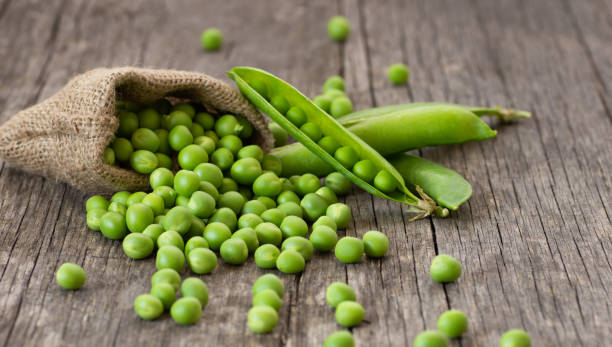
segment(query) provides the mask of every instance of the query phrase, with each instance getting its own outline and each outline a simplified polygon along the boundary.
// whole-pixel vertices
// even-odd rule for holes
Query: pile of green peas
[[[254,283],[252,287],[252,308],[248,311],[247,320],[247,325],[250,330],[256,333],[269,333],[274,329],[278,322],[278,312],[281,308],[282,304],[282,298],[284,294],[284,285],[281,279],[277,276],[273,274],[266,274],[259,277]]]

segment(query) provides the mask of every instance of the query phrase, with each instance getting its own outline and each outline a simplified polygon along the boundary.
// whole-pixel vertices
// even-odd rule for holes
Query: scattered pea
[[[499,347],[531,347],[531,339],[528,333],[523,330],[519,329],[511,329],[504,333],[501,337]]]
[[[333,220],[339,229],[345,229],[348,225],[351,219],[351,210],[346,204],[342,203],[335,203],[330,205],[326,210],[326,216]]]
[[[226,263],[234,265],[238,265],[243,264],[246,260],[248,256],[248,248],[246,244],[242,239],[238,238],[230,238],[222,243],[220,249],[220,253],[222,258]]]
[[[444,283],[452,282],[457,280],[460,276],[462,272],[462,267],[458,260],[453,257],[449,255],[444,254],[440,254],[434,258],[430,267],[430,274],[433,280],[437,282]]]
[[[190,325],[194,324],[199,321],[202,313],[202,309],[200,301],[198,299],[191,297],[182,297],[173,303],[170,310],[171,316],[175,322],[184,325]]]
[[[328,252],[332,250],[336,244],[338,238],[336,232],[331,228],[325,225],[321,225],[314,227],[309,239],[315,249],[321,252]]]
[[[170,268],[166,268],[158,271],[151,277],[151,283],[152,287],[160,283],[167,283],[173,286],[175,293],[179,289],[181,282],[181,278],[179,274],[176,270]]]
[[[313,245],[309,241],[309,240],[304,237],[300,236],[292,236],[283,241],[281,249],[284,251],[290,249],[299,252],[302,257],[307,262],[311,257],[313,253]]]
[[[326,301],[331,307],[336,308],[341,302],[348,301],[356,301],[356,296],[355,292],[353,288],[347,284],[342,282],[334,282],[329,285],[326,291]]]
[[[335,255],[341,262],[346,263],[356,263],[360,261],[363,255],[364,251],[364,247],[362,241],[354,237],[347,236],[340,239],[337,243],[335,247]]]
[[[274,290],[266,289],[261,291],[254,296],[252,301],[253,307],[262,306],[267,306],[271,307],[277,311],[279,311],[282,305],[282,300]]]
[[[192,297],[197,299],[200,303],[202,308],[206,306],[208,302],[208,287],[201,279],[194,277],[186,278],[181,285],[181,297]]]
[[[177,271],[177,272],[181,271],[184,266],[185,261],[185,257],[182,251],[178,248],[174,246],[167,245],[158,249],[156,259],[156,268],[159,270],[169,268]]]
[[[154,243],[150,237],[143,234],[137,233],[131,233],[124,238],[122,244],[123,249],[125,254],[129,257],[133,259],[143,259],[151,255],[153,251],[154,247]]]
[[[365,314],[365,310],[359,303],[352,301],[341,301],[336,308],[335,315],[336,321],[341,325],[348,328],[358,325],[362,322]]]
[[[387,237],[382,233],[378,231],[367,231],[362,238],[365,252],[368,257],[373,258],[378,258],[383,257],[387,253],[389,246],[389,241]]]
[[[289,238],[293,236],[298,236],[305,237],[308,232],[308,226],[306,222],[302,218],[295,216],[286,216],[280,225],[281,230],[284,238]]]
[[[344,330],[333,333],[326,338],[324,342],[323,347],[354,347],[355,345],[354,339],[352,335],[349,331]]]
[[[276,261],[276,265],[277,269],[284,273],[289,274],[294,274],[299,273],[303,271],[305,267],[305,261],[304,257],[300,253],[293,249],[282,250]]]
[[[254,259],[257,266],[264,269],[270,269],[276,267],[276,261],[280,253],[279,249],[275,245],[269,244],[263,244],[257,248],[254,254]]]
[[[277,293],[280,298],[282,298],[284,294],[284,285],[281,279],[277,276],[273,274],[266,274],[259,277],[254,283],[252,287],[252,292],[253,296],[257,295],[261,291],[268,289],[272,289]]]
[[[162,303],[164,309],[169,309],[176,300],[176,291],[174,287],[169,283],[162,282],[157,284],[152,287],[150,294],[158,298]]]
[[[313,193],[317,191],[321,186],[320,179],[316,176],[310,173],[306,173],[300,177],[295,184],[296,192],[303,196],[309,193]]]
[[[328,25],[328,33],[331,38],[336,41],[344,41],[350,32],[350,25],[348,21],[345,17],[341,16],[334,16],[329,20]]]
[[[134,309],[138,316],[146,320],[153,320],[159,317],[163,312],[164,308],[162,303],[158,297],[148,294],[142,294],[137,297],[134,302]]]
[[[388,67],[387,73],[388,77],[392,84],[397,85],[405,84],[408,80],[410,75],[410,71],[406,65],[401,63],[395,63]]]
[[[322,88],[322,92],[325,93],[331,90],[335,90],[343,92],[345,91],[345,84],[344,79],[340,76],[330,76],[324,83]]]
[[[216,28],[211,28],[204,30],[201,36],[201,44],[204,49],[208,51],[215,51],[219,50],[223,42],[223,38],[222,34],[220,30]]]
[[[197,274],[208,274],[214,271],[217,265],[218,261],[217,256],[210,249],[206,248],[193,248],[187,256],[187,261],[191,271]]]
[[[274,308],[267,306],[256,306],[249,309],[248,315],[247,324],[250,330],[256,333],[268,333],[272,331],[275,327],[278,321],[278,316],[277,312]]]
[[[455,338],[459,337],[467,331],[468,325],[468,319],[466,315],[461,310],[452,309],[445,312],[438,318],[437,323],[438,330],[440,331],[450,338]]]
[[[69,290],[76,290],[82,287],[86,280],[86,273],[81,266],[74,263],[67,262],[60,266],[56,273],[56,282],[63,288]]]

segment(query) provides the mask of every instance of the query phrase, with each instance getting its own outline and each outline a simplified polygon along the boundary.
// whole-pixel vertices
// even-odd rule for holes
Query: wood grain
[[[250,261],[240,268],[221,264],[213,275],[203,276],[212,296],[201,321],[193,327],[178,327],[166,314],[157,322],[143,322],[133,313],[132,302],[137,295],[148,291],[154,262],[127,260],[119,242],[110,241],[86,228],[84,203],[87,196],[71,187],[14,170],[0,161],[0,343],[7,346],[72,345],[269,345],[320,346],[327,335],[340,329],[325,301],[325,286],[334,281],[346,281],[356,289],[368,322],[352,329],[358,345],[406,346],[423,329],[434,329],[438,315],[451,307],[464,310],[470,318],[470,332],[452,346],[495,346],[501,334],[511,328],[523,328],[531,334],[534,346],[603,346],[611,339],[612,219],[610,215],[612,158],[612,48],[612,4],[609,0],[476,1],[429,0],[372,2],[363,0],[313,1],[168,1],[2,0],[0,6],[0,121],[56,92],[71,76],[95,67],[129,65],[201,71],[226,80],[223,72],[236,65],[257,66],[283,77],[311,97],[317,94],[325,78],[336,73],[346,78],[347,90],[357,109],[402,102],[436,100],[469,104],[502,105],[532,110],[534,118],[505,126],[488,119],[500,135],[485,142],[420,150],[416,153],[457,170],[473,184],[474,196],[448,219],[430,219],[409,223],[405,208],[355,189],[344,200],[353,210],[353,221],[341,235],[362,236],[367,230],[381,230],[391,237],[388,257],[344,266],[331,255],[316,254],[300,276],[282,276],[287,288],[277,327],[271,335],[253,335],[245,326],[252,282],[263,272]],[[431,282],[427,271],[432,258],[438,253],[452,254],[462,262],[465,272],[457,283],[442,286]],[[54,283],[54,271],[66,260],[82,264],[89,278],[80,291],[65,292]],[[342,46],[330,41],[326,34],[327,19],[338,13],[347,16],[353,28],[349,39]],[[199,46],[199,34],[210,25],[221,28],[227,41],[220,52],[206,54]],[[386,66],[403,61],[413,70],[409,85],[393,88],[386,79]]]

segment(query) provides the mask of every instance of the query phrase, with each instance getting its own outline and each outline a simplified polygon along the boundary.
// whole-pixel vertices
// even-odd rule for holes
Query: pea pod
[[[256,106],[285,129],[299,142],[330,166],[350,179],[358,186],[371,194],[410,205],[412,212],[419,212],[418,219],[434,213],[438,215],[447,215],[448,211],[439,207],[430,199],[419,199],[407,188],[401,175],[386,159],[361,139],[349,131],[297,90],[286,82],[262,70],[246,67],[237,67],[228,72],[228,76],[235,81],[242,93]],[[343,146],[347,146],[353,149],[361,159],[366,159],[371,161],[379,171],[387,171],[398,184],[398,189],[390,193],[385,193],[354,174],[291,122],[260,93],[264,88],[271,101],[280,96],[288,101],[289,106],[299,107],[305,114],[308,122],[315,124],[326,136],[331,136]],[[254,89],[251,85],[256,85],[258,89]]]
[[[444,106],[442,105],[462,107],[480,117],[485,116],[494,116],[504,122],[508,122],[522,118],[527,118],[532,117],[530,113],[526,111],[496,107],[487,107],[469,106],[446,103],[438,102],[413,102],[415,103],[398,104],[371,108],[351,113],[340,118],[339,121],[344,126],[350,126],[373,117],[383,116],[393,112],[414,108],[434,106]]]

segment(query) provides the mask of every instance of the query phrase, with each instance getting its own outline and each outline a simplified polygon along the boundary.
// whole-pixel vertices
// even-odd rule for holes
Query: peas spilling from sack
[[[361,239],[348,236],[338,238],[338,231],[350,227],[352,222],[351,208],[337,198],[349,193],[354,185],[376,196],[406,204],[417,220],[430,215],[444,217],[471,197],[471,185],[455,171],[404,152],[417,148],[487,139],[497,135],[479,117],[490,115],[506,121],[530,116],[527,112],[495,108],[472,107],[440,103],[417,103],[387,106],[354,112],[342,78],[334,75],[324,83],[321,94],[311,100],[283,80],[262,70],[240,66],[228,72],[246,98],[272,119],[269,126],[277,148],[268,153],[251,141],[254,129],[246,118],[235,114],[213,114],[200,105],[188,102],[172,103],[165,98],[145,106],[126,100],[117,101],[118,130],[115,138],[104,151],[104,162],[149,176],[150,191],[118,192],[109,199],[93,195],[86,203],[88,227],[110,239],[121,241],[125,255],[133,259],[154,258],[158,272],[152,275],[150,291],[135,298],[134,310],[142,319],[154,320],[167,310],[178,324],[196,324],[208,302],[208,287],[199,277],[190,277],[181,281],[181,271],[203,276],[215,272],[220,258],[224,263],[239,266],[252,258],[259,268],[277,270],[285,274],[300,274],[312,257],[332,251],[339,262],[349,264],[384,257],[390,246],[388,237],[376,230],[366,232]],[[253,284],[253,306],[244,312],[248,327],[255,333],[269,333],[276,326],[283,301],[284,283],[277,275],[265,274]],[[345,283],[334,282],[326,289],[326,299],[339,325],[346,328],[358,326],[367,316],[367,309],[359,303],[355,290]],[[414,346],[446,346],[449,338],[457,338],[467,331],[468,319],[460,310],[449,310],[440,316],[437,331],[424,331],[415,338]],[[450,255],[438,255],[431,264],[430,275],[434,281],[444,283],[456,281],[461,275],[461,264]],[[78,289],[85,283],[86,274],[77,264],[65,263],[57,271],[57,282],[66,289]],[[353,336],[347,329],[328,336],[324,346],[354,346]],[[335,18],[330,24],[330,36],[343,41],[350,29],[348,22]],[[389,68],[389,77],[393,84],[407,83],[408,69],[400,64]],[[223,41],[218,31],[209,31],[202,38],[205,49],[218,49]],[[518,330],[510,330],[502,341],[529,343],[529,336]],[[298,141],[287,146],[289,135]]]

